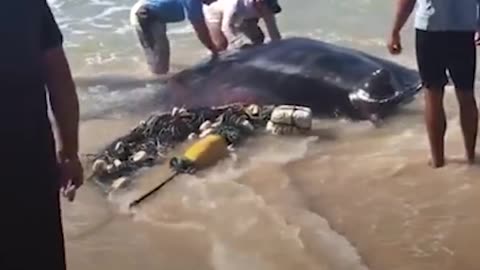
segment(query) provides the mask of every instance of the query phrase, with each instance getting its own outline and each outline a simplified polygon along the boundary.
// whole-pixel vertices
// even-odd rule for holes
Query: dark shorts
[[[39,147],[32,146],[27,149],[20,149],[18,153],[6,150],[6,155],[12,158],[2,161],[2,183],[0,191],[0,210],[2,214],[0,225],[0,270],[25,270],[36,269],[65,270],[65,256],[64,243],[58,187],[58,169],[53,161],[52,155]]]
[[[448,82],[447,71],[456,89],[466,91],[472,91],[474,87],[476,68],[476,47],[474,39],[475,32],[431,32],[416,29],[416,53],[419,72],[424,85],[428,89],[443,89]]]
[[[278,0],[266,0],[266,2],[268,6],[272,11],[274,14],[278,14],[282,12],[282,7],[279,5]]]

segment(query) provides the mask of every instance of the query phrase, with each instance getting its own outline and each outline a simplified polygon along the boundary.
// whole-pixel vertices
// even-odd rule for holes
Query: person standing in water
[[[223,50],[230,48],[235,49],[240,48],[246,45],[254,45],[263,44],[265,36],[258,24],[260,17],[264,21],[271,40],[278,40],[282,38],[274,15],[281,12],[281,8],[278,4],[276,0],[219,0],[209,5],[203,5],[204,12],[209,30],[214,41],[218,49]]]
[[[79,104],[69,65],[62,46],[63,38],[58,26],[46,1],[15,0],[4,2],[0,12],[0,30],[3,40],[0,46],[0,87],[2,95],[0,101],[0,121],[2,125],[1,137],[2,161],[0,167],[2,182],[0,193],[0,208],[2,215],[0,223],[0,269],[7,270],[47,269],[52,270],[66,270],[59,195],[60,189],[69,190],[69,199],[73,201],[75,190],[83,184],[83,170],[78,155],[78,138]],[[57,149],[51,121],[55,121],[58,140]],[[49,118],[49,106],[52,113]]]
[[[170,46],[167,34],[167,24],[180,22],[185,20],[185,12],[187,17],[194,29],[198,38],[202,43],[211,53],[213,57],[216,57],[218,51],[211,38],[203,16],[202,3],[209,4],[216,0],[139,0],[132,8],[130,14],[130,22],[135,29],[149,66],[151,72],[158,75],[168,73],[170,66]]]
[[[445,87],[448,81],[447,70],[455,87],[460,110],[460,122],[463,134],[467,160],[474,164],[478,124],[478,113],[477,104],[474,93],[474,85],[476,69],[476,53],[475,34],[480,28],[478,12],[479,0],[397,0],[397,7],[395,19],[388,44],[389,51],[393,54],[399,54],[402,50],[400,32],[413,10],[416,4],[418,4],[415,21],[416,39],[416,55],[419,72],[425,88],[425,119],[431,151],[431,166],[435,168],[441,167],[445,165],[444,148],[444,139],[447,127],[443,101]]]

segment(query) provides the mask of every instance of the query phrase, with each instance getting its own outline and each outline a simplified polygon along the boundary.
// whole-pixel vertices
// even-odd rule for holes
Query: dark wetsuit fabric
[[[58,169],[56,165],[54,142],[47,112],[47,93],[45,83],[45,68],[41,66],[43,57],[49,49],[62,46],[62,35],[45,0],[17,0],[13,1],[4,1],[0,10],[0,110],[0,152],[2,157],[0,163],[0,177],[2,183],[0,187],[0,270],[29,270],[34,269],[65,270],[65,258],[58,189]]]

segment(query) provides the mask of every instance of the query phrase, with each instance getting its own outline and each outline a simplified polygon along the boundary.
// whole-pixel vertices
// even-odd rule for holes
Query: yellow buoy
[[[216,134],[211,134],[194,143],[188,148],[184,154],[183,158],[189,161],[197,169],[202,169],[206,167],[211,166],[227,156],[228,156],[228,144],[224,137]]]
[[[166,180],[139,198],[129,204],[129,208],[136,206],[156,192],[169,182],[173,180],[179,173],[191,173],[197,170],[206,168],[213,165],[228,155],[228,144],[224,137],[216,134],[210,134],[194,143],[194,144],[190,146],[181,158],[173,157],[170,162],[170,166],[173,167],[175,172]]]

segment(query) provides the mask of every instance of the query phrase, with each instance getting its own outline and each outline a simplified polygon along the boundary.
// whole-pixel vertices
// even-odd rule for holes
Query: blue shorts
[[[185,20],[185,13],[183,4],[177,0],[165,0],[161,1],[157,1],[154,3],[149,3],[145,4],[145,9],[147,10],[149,18],[156,21],[164,23],[173,23],[180,22]]]

